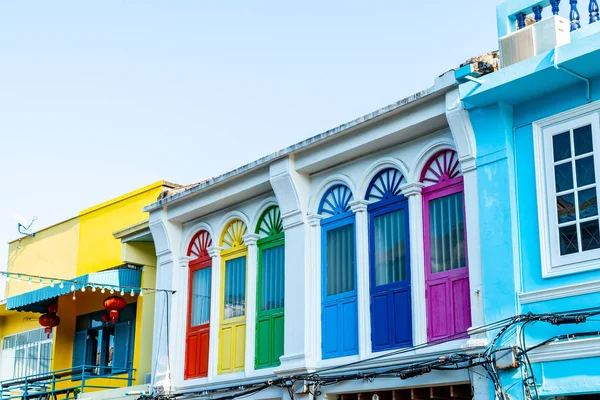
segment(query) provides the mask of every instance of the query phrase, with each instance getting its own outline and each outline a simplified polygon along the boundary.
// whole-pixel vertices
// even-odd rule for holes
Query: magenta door
[[[423,202],[426,297],[427,301],[427,321],[428,341],[434,341],[453,336],[457,338],[466,336],[466,331],[471,325],[468,266],[463,191],[463,179],[458,168],[458,161],[454,152],[447,151],[439,155],[436,161],[439,176],[436,183],[423,189]]]

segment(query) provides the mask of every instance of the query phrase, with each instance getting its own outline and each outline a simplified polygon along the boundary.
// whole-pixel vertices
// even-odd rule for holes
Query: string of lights
[[[111,294],[119,293],[122,297],[128,292],[132,297],[136,295],[143,296],[144,292],[149,293],[161,292],[176,293],[173,290],[154,288],[106,284],[101,284],[74,279],[63,279],[52,277],[22,273],[15,273],[0,271],[0,275],[13,282],[22,283],[30,286],[39,285],[39,288],[49,287],[53,288],[57,286],[61,289],[69,287],[69,292],[73,292],[73,300],[75,300],[77,291],[85,292],[87,290],[94,292],[99,291],[103,293],[109,292]]]
[[[375,366],[365,366],[365,370],[343,374],[333,374],[332,371],[351,367],[356,370],[363,364],[402,353],[433,346],[465,336],[466,332],[444,340],[428,343],[360,361],[322,370],[315,373],[276,378],[253,384],[208,390],[192,390],[168,395],[164,394],[145,395],[139,398],[145,400],[176,400],[195,399],[228,400],[250,396],[271,387],[278,387],[288,391],[291,400],[299,393],[308,393],[317,398],[321,393],[320,388],[351,380],[365,380],[371,382],[378,378],[398,378],[404,380],[435,371],[458,370],[467,370],[487,378],[493,383],[496,399],[503,400],[508,398],[507,391],[517,387],[518,381],[504,389],[497,366],[497,354],[507,347],[499,347],[502,337],[513,328],[520,328],[521,337],[517,336],[519,343],[513,347],[517,347],[518,368],[523,368],[522,381],[526,399],[539,399],[535,377],[528,355],[531,351],[554,341],[593,336],[600,336],[600,331],[581,332],[573,334],[558,335],[547,339],[530,347],[525,347],[523,327],[536,322],[542,322],[556,325],[585,323],[592,316],[600,315],[600,308],[585,309],[541,314],[529,313],[515,316],[491,323],[469,331],[470,335],[480,334],[493,331],[498,331],[483,351],[475,353],[453,353],[403,365],[399,365],[402,361],[398,360],[396,365],[385,369]],[[475,371],[476,366],[483,368],[487,376]]]

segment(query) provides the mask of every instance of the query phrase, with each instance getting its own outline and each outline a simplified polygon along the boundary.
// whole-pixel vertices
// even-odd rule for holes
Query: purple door
[[[422,175],[422,182],[435,184],[423,188],[423,205],[426,296],[427,300],[427,321],[428,341],[433,341],[453,336],[457,337],[466,337],[466,331],[471,325],[468,266],[463,191],[463,179],[460,173],[456,153],[448,150],[439,153],[431,159]]]

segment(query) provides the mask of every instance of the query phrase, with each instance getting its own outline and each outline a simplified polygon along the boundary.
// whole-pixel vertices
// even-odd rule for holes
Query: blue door
[[[355,235],[354,214],[349,215],[340,219],[334,217],[329,219],[331,222],[322,223],[322,346],[322,358],[325,359],[358,354],[358,327],[357,308]]]
[[[371,324],[372,351],[378,351],[402,347],[412,347],[412,321],[410,280],[409,231],[408,206],[407,201],[402,195],[402,200],[387,205],[376,203],[369,206],[369,236]]]

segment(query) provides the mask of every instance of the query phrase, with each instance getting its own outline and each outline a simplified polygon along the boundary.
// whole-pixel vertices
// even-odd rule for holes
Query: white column
[[[254,372],[255,362],[255,344],[256,326],[257,274],[257,264],[258,260],[257,253],[257,242],[260,236],[252,233],[243,236],[244,242],[247,246],[248,251],[247,262],[246,313],[246,332],[245,355],[245,370],[246,376],[250,375]]]
[[[427,325],[424,262],[424,255],[422,198],[421,192],[423,187],[422,183],[412,183],[403,186],[401,189],[403,194],[408,198],[409,208],[410,249],[411,287],[411,292],[413,327],[413,345],[418,345],[427,342]]]
[[[180,256],[178,262],[179,268],[174,269],[173,274],[174,287],[176,287],[176,293],[173,297],[173,305],[172,310],[179,310],[172,313],[171,320],[172,331],[170,340],[175,348],[175,354],[180,354],[182,357],[172,357],[174,362],[171,365],[175,386],[179,385],[184,381],[187,325],[189,284],[188,280],[189,276],[189,265],[190,257],[184,256]]]
[[[211,272],[210,327],[209,338],[210,344],[209,349],[208,372],[208,380],[211,381],[217,376],[217,369],[219,345],[219,341],[220,307],[220,301],[221,295],[220,291],[221,283],[221,252],[224,248],[217,246],[212,246],[207,249],[209,254],[212,259]]]
[[[307,327],[306,342],[306,349],[313,368],[322,357],[321,350],[321,266],[321,228],[320,223],[324,216],[316,214],[312,214],[307,217],[308,228],[308,237],[306,242],[308,255],[307,260],[307,280],[312,283],[307,286],[307,312],[308,314],[306,323]]]
[[[356,245],[357,285],[358,321],[359,355],[361,359],[368,357],[372,351],[371,340],[370,307],[369,282],[369,268],[368,215],[367,210],[368,202],[364,200],[356,200],[350,203],[350,207],[355,214]]]

